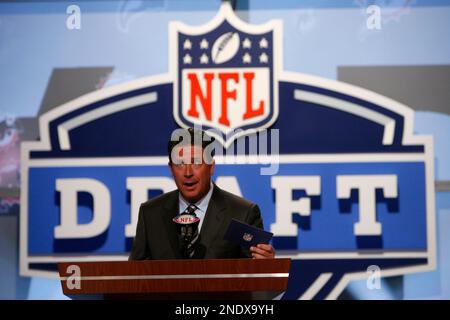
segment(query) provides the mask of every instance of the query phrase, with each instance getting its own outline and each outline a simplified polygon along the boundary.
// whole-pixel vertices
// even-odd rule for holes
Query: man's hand
[[[269,244],[258,244],[255,248],[255,246],[250,247],[250,250],[252,254],[253,259],[273,259],[275,256],[275,249]]]

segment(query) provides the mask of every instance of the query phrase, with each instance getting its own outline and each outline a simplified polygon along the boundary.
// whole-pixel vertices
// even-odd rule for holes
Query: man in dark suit
[[[233,218],[263,229],[263,224],[260,211],[257,205],[221,189],[211,182],[214,170],[213,152],[207,152],[213,141],[205,132],[190,128],[177,135],[181,140],[174,139],[174,134],[168,146],[169,156],[169,166],[177,186],[177,190],[161,195],[142,204],[140,209],[137,228],[132,250],[129,259],[134,260],[157,259],[183,259],[182,242],[180,238],[179,230],[173,220],[177,215],[192,207],[200,220],[198,225],[199,235],[194,244],[195,248],[190,257],[198,259],[243,258],[274,258],[276,250],[269,244],[260,244],[248,250],[223,239],[229,223]]]

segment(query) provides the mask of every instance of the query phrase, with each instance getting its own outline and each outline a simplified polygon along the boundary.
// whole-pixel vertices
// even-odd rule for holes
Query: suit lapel
[[[171,195],[171,197],[165,202],[164,206],[164,212],[163,217],[164,223],[172,250],[173,253],[176,258],[181,258],[180,247],[178,232],[175,224],[172,220],[178,213],[179,209],[178,190]]]
[[[226,204],[222,196],[220,188],[214,185],[213,193],[209,202],[205,217],[200,233],[200,242],[204,245],[206,250],[213,242],[215,238],[219,233],[222,228],[222,224],[224,219],[224,212],[226,209]]]

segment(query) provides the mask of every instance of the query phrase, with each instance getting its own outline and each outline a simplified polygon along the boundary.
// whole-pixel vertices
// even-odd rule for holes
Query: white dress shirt
[[[203,221],[205,217],[206,211],[208,207],[209,202],[211,198],[213,190],[213,184],[211,181],[210,186],[210,188],[207,194],[195,204],[198,208],[195,212],[196,216],[200,219],[198,228],[199,232],[200,232]],[[180,213],[184,212],[189,205],[190,203],[184,199],[180,192],[179,194],[179,211]]]

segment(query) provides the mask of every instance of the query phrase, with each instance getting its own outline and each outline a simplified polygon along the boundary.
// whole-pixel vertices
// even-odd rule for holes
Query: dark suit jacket
[[[225,233],[231,220],[233,218],[263,229],[263,224],[258,205],[225,191],[214,185],[213,192],[205,216],[203,224],[200,230],[200,235],[194,257],[198,259],[243,258],[250,258],[251,254],[248,250],[223,239]],[[182,259],[180,249],[178,232],[175,224],[172,220],[179,212],[179,191],[175,190],[152,199],[142,204],[140,208],[136,234],[129,260],[158,259]]]

